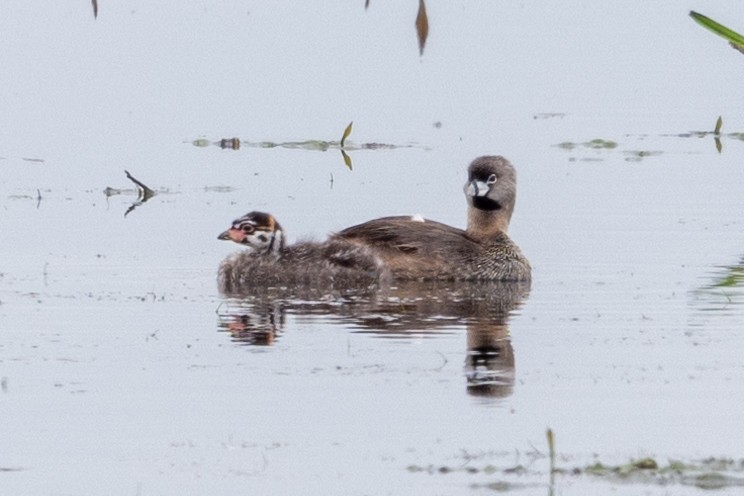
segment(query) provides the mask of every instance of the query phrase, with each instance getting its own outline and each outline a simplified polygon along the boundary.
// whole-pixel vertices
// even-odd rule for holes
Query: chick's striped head
[[[280,225],[271,214],[253,211],[233,221],[232,226],[217,237],[221,240],[229,240],[250,247],[258,253],[278,255],[284,247],[284,234]]]

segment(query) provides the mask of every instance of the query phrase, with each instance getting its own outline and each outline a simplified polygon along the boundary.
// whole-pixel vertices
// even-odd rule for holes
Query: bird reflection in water
[[[506,323],[509,315],[503,317],[502,324],[495,321],[489,323],[479,322],[468,325],[467,336],[467,352],[465,364],[465,373],[467,378],[468,392],[475,396],[498,397],[508,397],[512,393],[515,375],[515,364],[514,353]]]
[[[249,295],[229,295],[227,309],[220,312],[220,330],[229,332],[233,340],[251,345],[271,345],[283,332],[287,312],[297,315],[313,315],[330,316],[356,333],[363,333],[382,338],[399,338],[425,334],[436,335],[464,325],[467,331],[464,372],[469,395],[496,398],[507,397],[512,393],[515,375],[515,358],[510,339],[508,323],[510,318],[528,296],[530,287],[529,282],[404,282],[382,288],[366,288],[362,291],[338,291],[326,294],[310,289],[269,289]]]
[[[226,313],[220,313],[220,319],[218,323],[218,330],[229,333],[234,341],[250,345],[263,346],[272,345],[277,337],[281,332],[285,323],[285,314],[281,300],[248,302],[239,301]]]

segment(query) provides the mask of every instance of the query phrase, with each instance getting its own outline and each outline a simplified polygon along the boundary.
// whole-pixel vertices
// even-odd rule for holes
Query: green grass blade
[[[694,11],[690,11],[690,16],[697,22],[704,27],[734,44],[744,46],[744,36],[728,28],[705,16]]]

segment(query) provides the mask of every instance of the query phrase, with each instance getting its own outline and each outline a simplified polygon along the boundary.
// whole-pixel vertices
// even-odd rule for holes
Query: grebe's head
[[[229,240],[250,247],[258,253],[278,255],[284,248],[285,243],[283,230],[281,226],[271,214],[253,211],[233,221],[232,226],[217,237],[221,240]]]
[[[468,212],[468,232],[472,235],[488,235],[498,231],[507,232],[516,201],[516,173],[514,168],[508,160],[500,156],[484,156],[476,159],[471,163],[468,169],[468,178],[464,188],[469,207]]]

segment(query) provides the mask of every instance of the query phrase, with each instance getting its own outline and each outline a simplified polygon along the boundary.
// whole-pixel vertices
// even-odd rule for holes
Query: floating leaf
[[[98,9],[98,4],[97,0],[92,0],[92,4],[94,16],[95,19],[97,19]]]
[[[423,54],[425,45],[428,34],[429,27],[428,20],[424,0],[419,0],[419,8],[415,23],[416,27],[419,45],[420,53],[421,57]]]
[[[600,149],[613,149],[617,147],[617,143],[615,141],[602,139],[601,138],[597,138],[583,144],[589,148]]]
[[[346,127],[340,142],[340,147],[343,148],[346,140],[352,131],[353,121],[351,121]]]
[[[722,116],[719,116],[716,123],[714,131],[714,134],[719,135],[722,125]]]
[[[741,51],[744,49],[744,36],[728,28],[705,16],[694,11],[690,11],[690,16],[697,22],[704,27],[727,40],[736,48]]]

